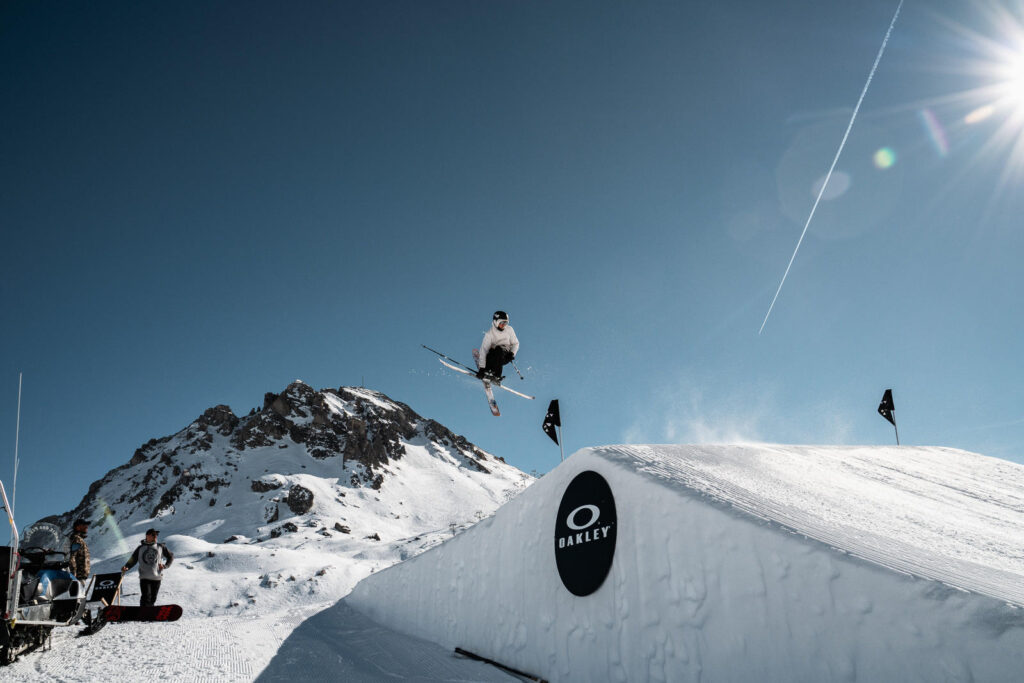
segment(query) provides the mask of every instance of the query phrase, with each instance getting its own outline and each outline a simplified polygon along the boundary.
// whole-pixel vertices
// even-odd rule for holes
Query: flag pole
[[[10,512],[13,517],[14,507],[16,503],[16,494],[18,463],[19,465],[18,453],[20,430],[20,414],[22,391],[22,373],[19,373],[19,383],[17,409],[16,434],[16,438],[14,454],[14,474],[12,492],[11,507]]]
[[[897,444],[899,447],[900,443],[898,432],[898,428],[894,420],[893,424],[896,436]]]
[[[558,429],[559,439],[560,455],[561,461],[564,462],[564,450],[563,445],[564,441],[564,437],[562,433],[562,428],[559,424]]]

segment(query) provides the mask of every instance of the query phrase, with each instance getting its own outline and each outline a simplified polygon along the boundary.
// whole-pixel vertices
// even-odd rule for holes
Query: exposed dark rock
[[[280,440],[288,433],[289,423],[282,417],[274,412],[265,410],[251,418],[241,421],[239,428],[235,431],[231,438],[231,445],[240,450],[269,446]]]
[[[282,484],[280,482],[273,480],[268,481],[260,479],[262,480],[251,480],[251,489],[255,492],[262,493],[281,488]]]
[[[271,530],[269,535],[273,538],[279,537],[285,533],[294,533],[298,531],[298,526],[291,522],[287,522],[282,525]]]
[[[196,423],[203,429],[212,428],[218,433],[225,436],[230,436],[239,424],[239,419],[228,406],[222,404],[206,410]]]
[[[204,489],[213,491],[215,494],[218,493],[221,487],[226,487],[230,485],[230,481],[223,479],[209,478],[204,485]]]
[[[387,475],[385,467],[404,458],[408,441],[426,439],[431,452],[447,449],[460,458],[462,465],[487,473],[484,463],[493,458],[433,420],[426,420],[404,404],[370,390],[344,387],[317,391],[302,382],[292,382],[282,393],[266,393],[262,409],[254,409],[241,419],[226,405],[213,406],[176,434],[150,440],[136,450],[129,461],[92,483],[77,508],[51,518],[65,528],[77,515],[92,519],[111,513],[108,502],[117,506],[120,518],[184,513],[187,505],[201,498],[216,506],[220,489],[229,487],[242,459],[276,457],[279,450],[260,452],[258,448],[302,449],[311,459],[308,467],[315,467],[314,461],[338,458],[338,474],[343,485],[380,490]],[[285,496],[274,498],[254,525],[276,522],[281,514],[277,503],[285,503],[294,515],[306,515],[313,509],[313,492],[295,484]],[[262,495],[282,487],[272,476],[250,481],[251,490]],[[213,450],[213,443],[224,444],[217,437],[227,438],[226,450]],[[117,484],[118,490],[105,490],[107,484]]]
[[[311,490],[297,484],[292,486],[289,491],[286,503],[291,511],[296,515],[302,515],[307,513],[313,507],[314,496]]]
[[[162,438],[156,438],[152,439],[135,451],[128,465],[136,465],[146,461],[158,454],[158,447],[170,441],[173,436],[167,436]]]
[[[345,525],[339,523],[335,523],[334,529],[342,533],[348,534],[352,533],[349,527]]]

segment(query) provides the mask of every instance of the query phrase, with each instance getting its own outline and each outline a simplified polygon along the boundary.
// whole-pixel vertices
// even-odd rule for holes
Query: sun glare
[[[1007,81],[1007,85],[1011,98],[1015,100],[1017,106],[1024,106],[1024,46],[1021,46],[1018,52],[1012,59],[1009,65],[1009,77]]]
[[[975,79],[975,85],[970,90],[951,94],[942,99],[945,104],[959,109],[958,119],[967,127],[991,126],[991,130],[981,148],[976,151],[975,162],[999,160],[1003,168],[997,191],[1005,191],[1024,176],[1024,0],[1012,0],[1008,2],[971,2],[983,24],[974,28],[944,19],[940,20],[960,36],[962,45],[968,46],[974,55],[961,61],[951,69]]]

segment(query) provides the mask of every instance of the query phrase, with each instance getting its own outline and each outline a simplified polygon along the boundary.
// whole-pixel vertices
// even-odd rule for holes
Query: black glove
[[[486,374],[486,368],[479,368],[476,373],[476,377],[479,379],[484,379],[484,378]]]

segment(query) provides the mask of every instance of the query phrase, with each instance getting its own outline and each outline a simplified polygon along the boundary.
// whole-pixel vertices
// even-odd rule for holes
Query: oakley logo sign
[[[566,489],[559,508],[555,531],[555,554],[557,568],[562,582],[569,591],[578,596],[590,595],[601,586],[611,568],[616,542],[616,512],[613,495],[607,481],[595,471],[585,471],[576,476]]]
[[[567,526],[573,530],[580,530],[585,529],[594,524],[600,518],[600,510],[597,506],[588,504],[579,507],[572,511],[567,518]],[[586,511],[591,515],[589,519],[586,523],[581,525],[574,522],[576,515],[581,511]]]

